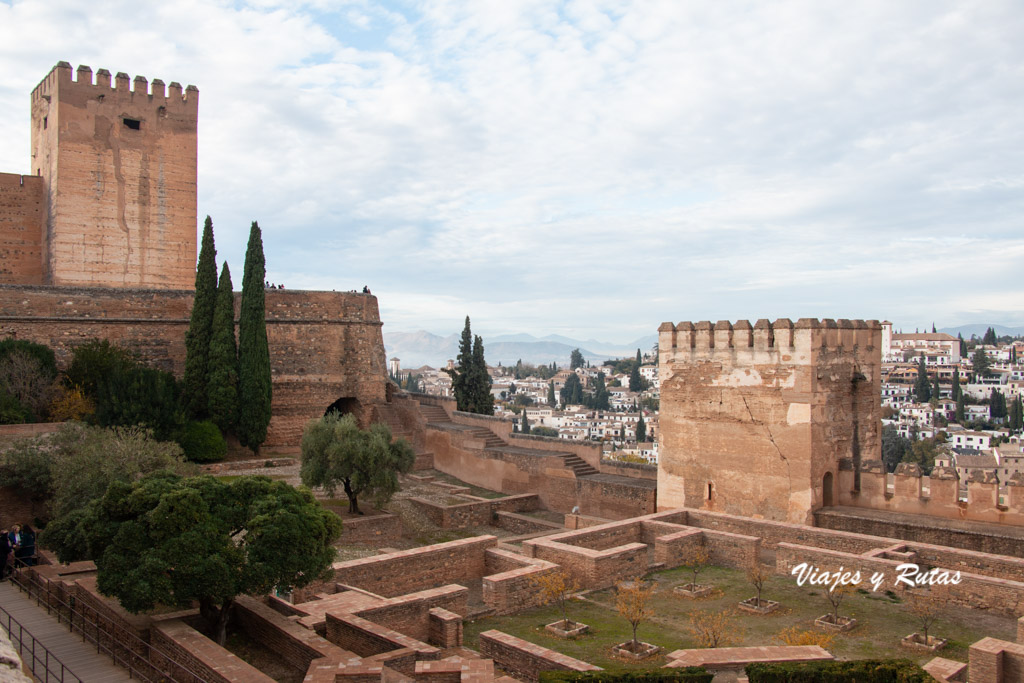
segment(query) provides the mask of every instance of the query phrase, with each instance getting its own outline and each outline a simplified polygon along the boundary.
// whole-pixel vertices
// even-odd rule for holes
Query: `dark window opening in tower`
[[[135,130],[140,130],[141,126],[141,121],[136,119],[129,118],[125,117],[127,118],[123,118],[123,122],[126,127]]]

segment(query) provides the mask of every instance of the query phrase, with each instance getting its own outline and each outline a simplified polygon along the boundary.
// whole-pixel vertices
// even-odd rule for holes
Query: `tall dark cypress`
[[[212,421],[219,427],[222,433],[234,432],[238,414],[238,380],[239,372],[234,317],[234,298],[231,277],[227,261],[222,269],[218,286],[210,348],[208,382],[208,412]]]
[[[461,411],[471,411],[472,398],[469,386],[473,358],[472,351],[472,339],[469,315],[467,316],[465,322],[460,341],[457,365],[454,371],[448,371],[452,378],[452,388],[457,404],[457,409]]]
[[[266,438],[267,430],[271,416],[271,402],[272,394],[270,364],[265,317],[265,260],[260,229],[255,220],[252,225],[246,254],[239,321],[239,404],[237,434],[242,445],[258,453],[259,448]]]
[[[474,407],[469,410],[473,412],[486,415],[493,415],[493,396],[491,392],[492,381],[488,372],[484,355],[484,349],[481,336],[476,335],[474,339],[472,350],[472,356],[469,393]]]
[[[208,400],[207,387],[209,355],[214,309],[217,293],[216,252],[211,218],[207,215],[204,225],[198,261],[195,285],[195,295],[188,330],[186,334],[186,357],[183,381],[183,401],[187,415],[191,418],[201,418],[206,416]]]

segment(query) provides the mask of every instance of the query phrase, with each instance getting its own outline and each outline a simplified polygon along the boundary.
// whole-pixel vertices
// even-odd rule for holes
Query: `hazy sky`
[[[0,171],[29,173],[29,92],[58,60],[199,86],[199,214],[212,214],[219,251],[240,279],[247,227],[256,218],[263,229],[269,279],[293,288],[350,290],[368,284],[379,299],[386,330],[456,332],[468,313],[477,333],[523,332],[625,341],[654,332],[661,321],[777,317],[887,318],[904,328],[979,322],[1024,325],[1024,13],[1019,2],[868,1],[696,2],[682,0],[331,2],[0,1]]]

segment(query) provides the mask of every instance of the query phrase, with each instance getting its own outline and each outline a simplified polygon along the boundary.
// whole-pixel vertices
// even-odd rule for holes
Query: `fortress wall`
[[[876,460],[863,460],[860,467],[861,491],[853,491],[854,468],[852,462],[848,460],[840,463],[839,490],[839,503],[844,506],[888,511],[899,514],[924,515],[952,520],[965,520],[1017,526],[1024,526],[1024,478],[1015,478],[1006,482],[1006,499],[1003,505],[999,503],[999,484],[995,479],[975,478],[968,481],[966,502],[958,499],[959,479],[954,468],[936,467],[928,477],[923,476],[919,465],[901,462],[893,476],[894,484],[891,490],[887,488],[887,475],[883,462]]]
[[[0,283],[43,284],[43,232],[45,228],[46,206],[46,190],[43,178],[36,176],[24,176],[16,174],[0,173]]]
[[[662,509],[684,506],[807,524],[812,510],[824,503],[823,477],[831,472],[834,481],[840,457],[874,456],[880,452],[880,409],[876,404],[880,379],[880,327],[877,322],[801,319],[794,324],[789,319],[760,320],[753,326],[747,321],[664,324],[658,329],[661,378],[660,455],[657,502]]]
[[[324,414],[328,407],[340,398],[352,398],[351,409],[366,422],[373,404],[384,401],[387,381],[377,299],[369,294],[268,289],[266,296],[267,329],[273,386],[273,412],[265,448],[297,450],[305,423]],[[0,338],[12,336],[50,345],[61,366],[69,364],[74,347],[97,337],[135,350],[147,363],[182,376],[185,357],[184,337],[188,327],[193,291],[0,285]],[[236,293],[236,316],[240,302],[240,293]]]
[[[110,72],[101,68],[94,76],[90,67],[80,65],[74,75],[70,64],[60,61],[31,94],[32,132],[32,173],[44,177],[48,199],[43,282],[56,285],[188,289],[194,285],[197,238],[197,139],[198,89],[154,79],[151,85],[145,77],[117,73],[112,82]]]

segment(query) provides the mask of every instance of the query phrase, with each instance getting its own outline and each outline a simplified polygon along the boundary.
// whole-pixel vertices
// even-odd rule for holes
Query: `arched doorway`
[[[338,399],[334,402],[325,410],[324,415],[325,416],[332,412],[336,412],[342,415],[353,414],[358,420],[361,416],[362,409],[359,400],[353,397],[343,397]]]
[[[823,477],[822,492],[822,496],[823,506],[829,507],[834,505],[833,496],[833,474],[830,472],[826,472]]]

